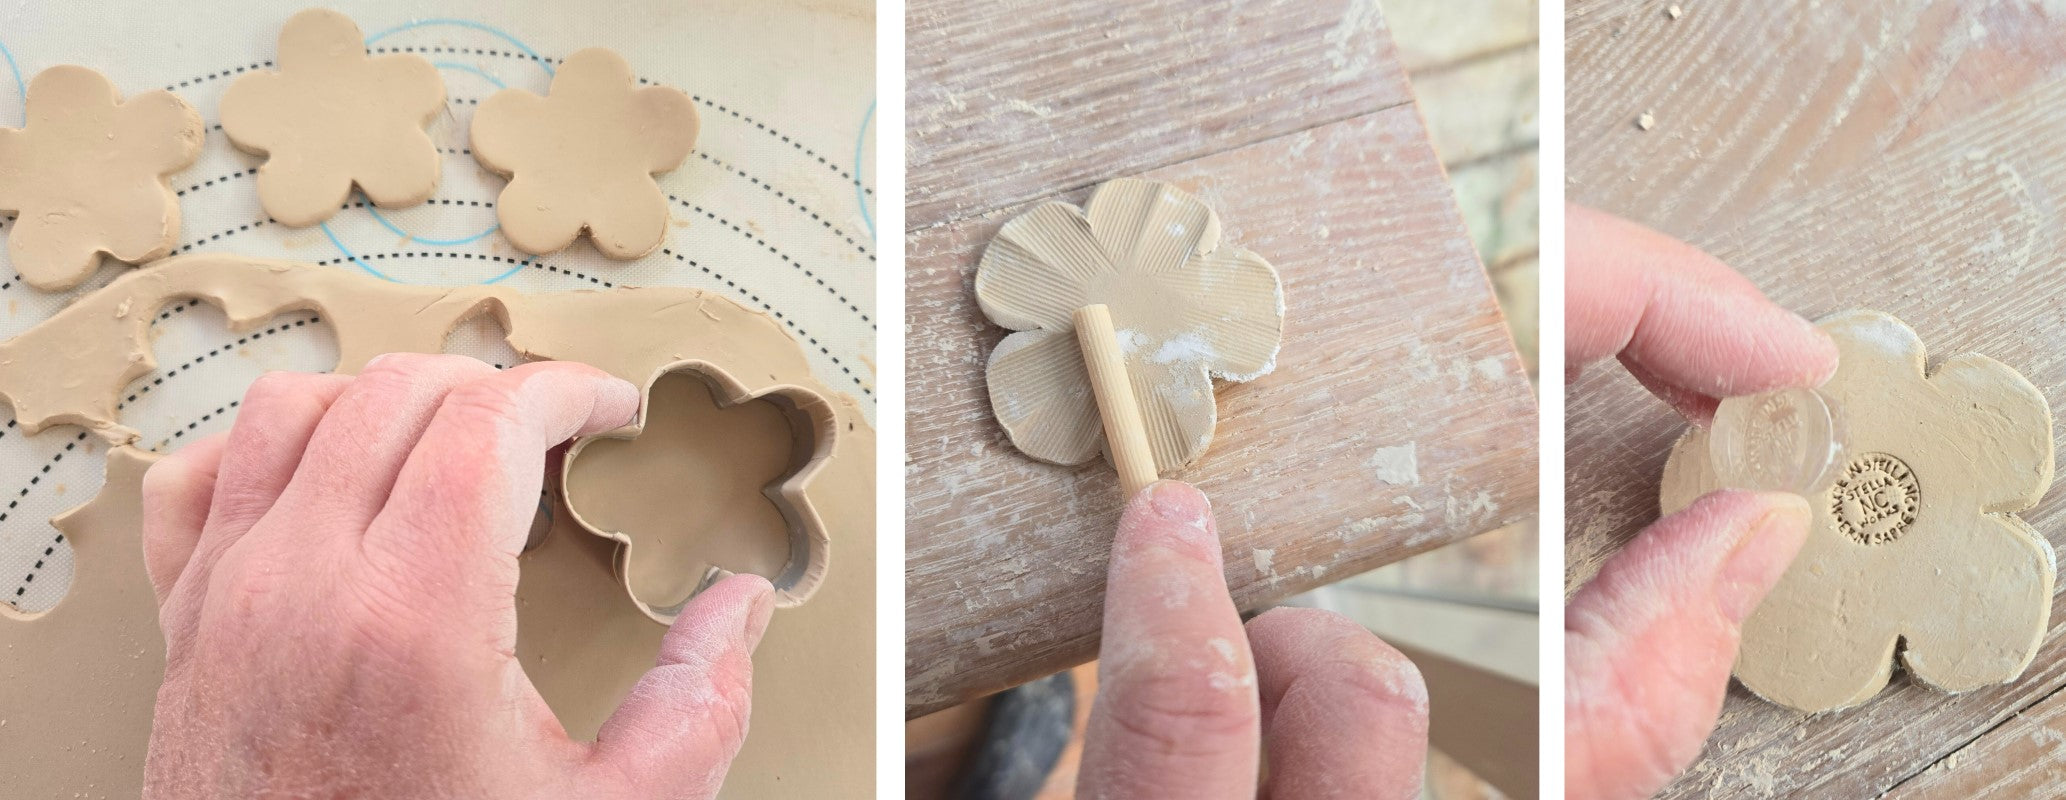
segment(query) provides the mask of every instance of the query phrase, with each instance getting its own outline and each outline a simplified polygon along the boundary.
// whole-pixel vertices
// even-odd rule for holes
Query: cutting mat
[[[438,65],[450,108],[431,128],[444,164],[439,189],[426,205],[387,212],[369,208],[360,197],[321,227],[293,230],[268,219],[255,198],[254,169],[261,159],[235,150],[221,132],[215,106],[237,76],[271,67],[279,26],[299,7],[248,0],[222,3],[33,3],[0,10],[0,125],[21,125],[23,84],[39,70],[66,62],[105,72],[125,96],[156,88],[171,89],[199,110],[208,125],[205,152],[194,166],[172,177],[184,216],[178,253],[215,251],[307,261],[403,282],[444,285],[498,283],[533,292],[662,285],[704,288],[778,317],[804,348],[820,381],[855,398],[874,419],[875,247],[874,9],[868,2],[651,2],[614,5],[606,12],[567,2],[421,4],[386,0],[329,3],[357,20],[373,53],[414,52]],[[485,97],[506,86],[543,93],[561,57],[594,44],[618,49],[645,81],[679,88],[691,94],[704,121],[694,156],[658,182],[669,196],[673,224],[660,251],[631,263],[605,259],[583,240],[565,252],[535,258],[513,250],[495,230],[494,200],[504,181],[474,163],[466,135],[472,112]],[[266,369],[325,371],[335,362],[336,345],[323,321],[309,314],[286,315],[249,334],[228,334],[223,316],[210,306],[185,303],[166,308],[154,325],[159,368],[124,391],[123,421],[143,432],[142,446],[164,451],[230,426],[244,386]],[[74,427],[24,437],[9,419],[0,435],[0,593],[28,611],[59,602],[71,576],[70,548],[46,520],[92,496],[100,484],[103,448]],[[0,338],[21,332],[130,267],[107,266],[79,290],[48,294],[24,286],[0,253]],[[483,319],[456,333],[447,348],[504,366],[517,362],[492,322]],[[872,746],[825,744],[826,758],[848,768],[872,764]],[[827,661],[818,669],[872,689],[872,665]],[[865,605],[784,613],[841,613],[867,625],[873,611]],[[778,762],[750,744],[746,764]],[[5,685],[0,694],[42,689]],[[780,737],[756,727],[757,740]]]
[[[1253,250],[1276,264],[1286,286],[1287,328],[1277,371],[1257,382],[1219,386],[1219,429],[1201,464],[1180,474],[1214,498],[1234,599],[1249,608],[1531,515],[1536,496],[1534,399],[1374,1],[1164,4],[1148,15],[1089,0],[971,4],[921,0],[908,13],[907,422],[907,714],[917,715],[1088,660],[1097,647],[1108,546],[1121,504],[1112,468],[1100,462],[1070,469],[1034,462],[1013,449],[992,416],[982,376],[988,352],[1005,335],[976,309],[971,280],[981,249],[1005,220],[1046,199],[1082,202],[1095,182],[1134,174],[1177,183],[1219,211],[1224,242]]]
[[[2057,412],[2066,406],[2066,260],[2059,246],[2066,176],[2066,16],[2053,5],[1926,2],[1678,2],[1684,15],[1673,21],[1662,2],[1588,2],[1567,7],[1567,188],[1570,199],[1623,214],[1699,245],[1745,272],[1777,301],[1812,318],[1853,307],[1885,309],[1912,324],[1936,362],[1968,350],[1994,357],[2028,376]],[[1757,700],[1734,684],[1702,759],[1664,795],[1697,798],[1728,789],[1766,796],[1840,797],[2039,796],[2057,791],[2059,740],[2066,723],[2066,643],[2055,598],[2053,626],[2029,671],[2013,684],[1952,696],[1920,688],[1898,674],[1888,689],[1858,709],[1809,718]],[[1603,366],[1585,375],[1567,391],[1568,592],[1590,577],[1601,562],[1656,516],[1658,481],[1669,445],[1684,424],[1618,369]],[[2044,502],[2021,515],[2057,547],[2066,546],[2066,494],[2056,485]],[[1635,121],[1647,111],[1656,123],[1646,132]]]

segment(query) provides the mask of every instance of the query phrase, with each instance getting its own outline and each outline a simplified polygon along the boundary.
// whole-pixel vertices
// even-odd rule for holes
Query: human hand
[[[1716,722],[1739,643],[1741,623],[1783,574],[1806,537],[1810,509],[1799,495],[1725,490],[1712,493],[1647,527],[1570,600],[1566,614],[1566,793],[1573,798],[1647,798],[1691,764]],[[1582,365],[1614,354],[1637,380],[1697,424],[1709,421],[1719,398],[1824,382],[1835,369],[1838,353],[1826,333],[1769,300],[1730,267],[1686,244],[1619,218],[1574,205],[1567,207],[1566,358],[1573,376]]]
[[[168,649],[146,767],[146,797],[711,797],[747,733],[752,652],[770,619],[772,589],[757,575],[726,578],[692,600],[665,636],[658,660],[591,744],[570,741],[515,659],[517,562],[535,507],[549,447],[631,422],[641,399],[635,387],[586,365],[538,362],[501,372],[463,357],[398,354],[373,359],[357,376],[268,373],[249,388],[231,432],[194,442],[154,465],[144,481],[144,548]]]
[[[1140,492],[1126,507],[1112,548],[1099,667],[1099,692],[1090,716],[1077,791],[1083,798],[1252,798],[1257,796],[1259,750],[1266,746],[1270,772],[1261,795],[1286,800],[1323,797],[1413,797],[1419,792],[1427,742],[1427,695],[1418,671],[1403,655],[1348,619],[1320,610],[1281,608],[1262,614],[1243,627],[1225,584],[1220,545],[1209,502],[1197,489],[1177,481],[1161,481]]]

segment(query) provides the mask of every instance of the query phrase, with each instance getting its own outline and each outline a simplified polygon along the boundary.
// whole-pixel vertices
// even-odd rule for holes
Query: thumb
[[[1663,518],[1642,532],[1569,601],[1566,619],[1566,667],[1567,795],[1574,798],[1649,797],[1694,760],[1716,721],[1739,643],[1741,623],[1784,573],[1805,539],[1810,512],[1805,500],[1797,495],[1729,490],[1706,494],[1686,509]]]
[[[657,665],[638,681],[615,713],[599,728],[594,758],[609,767],[602,772],[628,780],[627,797],[714,798],[747,733],[751,701],[752,654],[768,626],[773,609],[772,586],[758,575],[736,575],[723,579],[697,595],[681,610],[662,642]]]

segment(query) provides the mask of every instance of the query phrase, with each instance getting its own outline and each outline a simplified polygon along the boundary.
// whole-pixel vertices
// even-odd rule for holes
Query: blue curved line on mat
[[[473,20],[450,18],[434,18],[410,22],[387,29],[368,37],[365,41],[368,46],[391,35],[418,28],[433,26],[451,26],[471,29],[487,33],[503,40],[528,56],[543,68],[548,76],[556,75],[556,71],[551,62],[522,41],[499,29]]]
[[[450,239],[428,239],[404,230],[384,216],[373,205],[368,197],[366,209],[375,221],[391,232],[408,240],[425,245],[449,247],[465,245],[482,239],[499,230],[499,224],[490,226],[486,229],[473,235]]]
[[[862,121],[856,143],[855,152],[854,183],[857,201],[866,226],[872,239],[876,238],[876,231],[863,190],[862,168],[864,144],[878,101],[871,101]]]
[[[4,57],[16,87],[22,108],[22,127],[26,128],[26,89],[24,79],[16,61],[10,50],[5,46],[4,42],[0,42],[0,57]]]
[[[394,283],[405,283],[372,267],[347,247],[328,225],[327,222],[319,223],[319,227],[330,242],[339,252],[362,270],[375,277]],[[528,258],[504,272],[491,278],[478,282],[479,285],[487,285],[496,283],[510,277],[520,271],[532,261]]]
[[[469,65],[451,62],[433,62],[436,68],[456,70],[471,73],[487,80],[499,88],[507,88],[506,84],[501,80],[493,75],[477,67]]]

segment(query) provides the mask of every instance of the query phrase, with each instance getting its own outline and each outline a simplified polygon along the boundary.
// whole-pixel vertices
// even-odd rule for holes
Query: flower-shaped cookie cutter
[[[469,128],[475,156],[482,166],[511,180],[498,197],[497,214],[505,235],[515,247],[531,254],[548,254],[570,245],[585,229],[600,252],[615,259],[636,259],[658,247],[668,229],[668,198],[652,176],[678,168],[691,153],[701,124],[691,99],[678,89],[641,85],[623,57],[603,47],[574,52],[558,69],[545,96],[514,88],[497,92],[481,104]]]
[[[586,532],[618,543],[616,570],[628,596],[653,620],[668,625],[692,597],[731,572],[714,566],[706,570],[687,597],[664,606],[648,602],[633,585],[634,562],[644,554],[636,547],[637,532],[607,530],[585,517],[567,487],[574,486],[584,450],[602,439],[637,440],[652,418],[652,388],[662,377],[686,373],[706,382],[721,410],[763,400],[779,409],[787,419],[792,440],[788,467],[778,479],[762,488],[760,493],[779,511],[788,531],[789,557],[780,572],[770,576],[776,607],[794,607],[807,601],[823,581],[829,565],[829,538],[826,526],[808,495],[811,481],[833,454],[839,438],[836,407],[819,393],[801,386],[783,383],[754,390],[719,367],[706,361],[682,360],[663,366],[646,383],[638,424],[577,441],[564,456],[558,481],[564,502],[573,521]],[[677,502],[676,498],[655,497],[653,503]],[[681,509],[681,514],[696,514],[696,509]]]
[[[338,213],[356,185],[374,205],[383,208],[409,207],[428,200],[438,184],[440,158],[426,128],[446,107],[443,81],[431,62],[415,54],[368,55],[360,28],[345,14],[321,8],[298,12],[285,23],[278,39],[278,71],[255,71],[234,81],[219,103],[223,130],[238,149],[268,157],[258,168],[256,184],[265,213],[291,227],[313,226]]]
[[[13,266],[30,286],[52,292],[73,288],[93,273],[102,254],[133,265],[164,257],[178,241],[180,214],[178,198],[166,178],[194,163],[200,154],[205,128],[198,112],[167,90],[147,91],[123,101],[115,86],[99,73],[84,67],[66,65],[49,68],[34,77],[27,88],[25,127],[17,129],[0,128],[0,209],[18,213],[8,244]]]
[[[1751,691],[1778,704],[1812,713],[1863,704],[1889,683],[1896,652],[1911,675],[1926,685],[1953,693],[2013,680],[2030,664],[2048,626],[2056,566],[2051,544],[2014,514],[2038,503],[2053,478],[2052,419],[2045,396],[2013,369],[1976,353],[1950,357],[1926,375],[1924,348],[1914,331],[1893,316],[1854,310],[1821,321],[1840,349],[1839,368],[1821,390],[1844,410],[1844,457],[1833,478],[1807,496],[1812,512],[1811,532],[1789,570],[1745,622],[1734,675]],[[1666,514],[1683,508],[1705,493],[1721,487],[1710,463],[1707,431],[1695,427],[1676,444],[1665,467],[1661,505]]]
[[[1257,254],[1220,243],[1221,226],[1213,209],[1167,182],[1120,178],[1097,187],[1083,208],[1060,202],[1042,204],[1006,223],[985,249],[974,280],[978,303],[989,320],[1014,331],[991,352],[986,376],[993,411],[1016,448],[1036,459],[1064,465],[1082,464],[1096,455],[1107,439],[1092,388],[1096,357],[1088,365],[1078,341],[1077,310],[1100,305],[1107,306],[1119,357],[1144,425],[1156,475],[1196,463],[1210,444],[1217,417],[1212,380],[1249,381],[1273,371],[1283,336],[1284,293],[1276,270]]]

